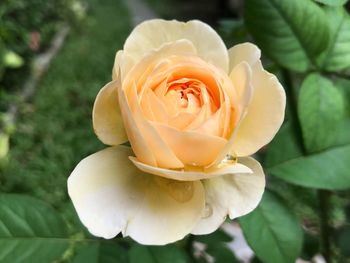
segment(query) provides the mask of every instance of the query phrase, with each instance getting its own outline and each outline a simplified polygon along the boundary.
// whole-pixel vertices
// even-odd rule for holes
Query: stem
[[[320,224],[321,246],[321,250],[326,262],[331,262],[332,258],[331,244],[330,237],[331,230],[329,224],[329,214],[330,198],[331,192],[327,190],[319,190],[317,191],[318,195],[320,212]]]

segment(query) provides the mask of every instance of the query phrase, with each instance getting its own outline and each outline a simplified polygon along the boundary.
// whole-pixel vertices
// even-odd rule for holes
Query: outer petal
[[[245,173],[252,173],[252,170],[248,167],[240,163],[228,165],[224,164],[225,165],[214,166],[207,169],[192,167],[186,167],[185,169],[179,170],[167,169],[151,166],[138,161],[137,158],[130,156],[130,160],[134,163],[136,167],[145,172],[148,173],[163,177],[180,181],[194,181],[221,176],[226,174]]]
[[[118,81],[112,81],[103,87],[99,92],[95,100],[92,116],[93,118],[93,127],[96,134],[99,139],[104,143],[108,145],[117,145],[128,141],[124,128],[119,106],[118,99],[118,87],[119,89]]]
[[[274,75],[264,70],[259,60],[253,67],[252,86],[253,84],[253,97],[248,107],[246,116],[243,118],[235,136],[234,142],[232,148],[233,152],[238,156],[248,156],[253,154],[259,150],[262,147],[271,141],[283,123],[285,112],[286,97],[285,92],[282,86]]]
[[[237,132],[243,120],[247,113],[248,106],[251,101],[252,97],[252,70],[247,62],[243,61],[235,66],[230,74],[230,78],[234,86],[237,91],[238,99],[239,99],[240,115],[239,119],[235,126],[236,128],[232,131],[224,148],[217,157],[215,161],[212,165],[216,165],[222,161],[227,154],[231,154],[235,155],[237,154],[232,152],[232,148],[236,139]]]
[[[286,99],[284,90],[276,77],[272,74],[264,70],[261,64],[260,58],[261,52],[256,46],[250,43],[244,43],[233,47],[229,50],[230,64],[231,69],[243,61],[247,62],[252,69],[252,77],[253,95],[245,116],[242,120],[238,129],[235,135],[233,146],[231,150],[238,156],[247,156],[252,154],[271,141],[279,129],[283,122],[284,116]]]
[[[259,61],[261,56],[261,52],[259,48],[255,45],[251,43],[247,42],[245,43],[239,44],[234,46],[228,50],[229,58],[229,72],[231,72],[235,66],[242,62],[242,61],[246,61],[249,65],[253,65],[258,61]]]
[[[123,50],[119,50],[116,54],[114,64],[112,71],[112,80],[117,80],[120,74],[121,81],[122,83],[126,75],[134,65],[135,63],[131,57],[126,54]]]
[[[252,98],[253,89],[252,86],[252,71],[249,64],[245,61],[243,61],[234,66],[230,74],[230,78],[237,92],[239,102],[242,115],[243,114],[244,114]]]
[[[68,180],[68,191],[79,216],[83,223],[93,235],[111,239],[120,232],[125,236],[129,235],[138,242],[144,244],[160,245],[179,240],[191,231],[200,218],[204,205],[204,192],[201,182],[177,182],[142,173],[128,160],[128,156],[132,153],[129,147],[119,146],[105,149],[90,156],[81,161],[74,170]]]
[[[172,21],[167,21],[159,19],[155,19],[146,21],[138,25],[131,33],[127,39],[124,46],[124,51],[128,53],[135,61],[139,61],[145,54],[153,49],[160,48],[163,44],[181,39],[188,39],[194,44],[198,52],[198,55],[207,61],[221,68],[226,72],[228,71],[228,67],[229,61],[226,47],[219,35],[211,27],[206,24],[196,20],[193,20],[186,23],[174,20]]]
[[[193,234],[208,234],[215,231],[224,221],[228,214],[231,219],[242,216],[252,211],[257,206],[261,199],[265,188],[265,177],[262,168],[258,162],[252,158],[240,158],[239,161],[244,165],[251,168],[253,172],[249,174],[243,173],[232,174],[210,179],[203,181],[206,194],[206,207],[202,219],[192,231]]]

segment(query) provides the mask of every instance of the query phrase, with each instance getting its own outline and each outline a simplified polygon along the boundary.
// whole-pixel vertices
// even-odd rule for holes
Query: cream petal
[[[245,43],[234,46],[229,50],[230,64],[231,69],[243,61],[246,61],[252,69],[252,98],[247,110],[247,114],[243,117],[237,130],[231,150],[238,156],[247,156],[252,154],[271,141],[283,123],[286,99],[284,90],[276,77],[263,69],[260,59],[261,53],[258,47],[250,43]]]
[[[235,136],[232,148],[233,152],[238,156],[248,156],[253,154],[266,144],[270,142],[277,132],[282,124],[284,119],[286,100],[285,92],[282,86],[274,75],[264,70],[259,60],[253,67],[252,76],[253,95],[245,116],[242,120]]]
[[[80,219],[93,235],[110,239],[122,232],[124,236],[129,236],[141,244],[154,245],[162,245],[180,240],[191,231],[200,218],[204,207],[204,190],[201,182],[178,182],[143,173],[134,166],[128,159],[128,155],[133,154],[129,147],[117,146],[102,150],[82,160],[73,171],[68,180],[68,191]]]
[[[158,132],[160,136],[167,144],[172,150],[182,163],[189,165],[198,166],[206,166],[213,162],[224,147],[227,141],[227,140],[221,137],[204,134],[193,131],[180,131],[174,128],[158,123],[152,123]]]
[[[186,39],[191,41],[196,48],[200,57],[227,72],[229,63],[228,54],[225,45],[219,35],[211,27],[204,23],[197,20],[193,20],[185,23],[174,20],[168,21],[158,19],[146,21],[140,24],[131,32],[124,45],[124,51],[128,53],[135,61],[139,61],[145,54],[152,50],[161,47],[164,43],[173,42],[180,39]]]
[[[235,66],[230,74],[230,78],[237,92],[239,104],[240,106],[241,114],[245,112],[252,98],[252,92],[253,94],[252,85],[252,71],[249,64],[247,62],[243,61],[241,62]]]
[[[193,234],[208,234],[213,232],[225,221],[227,214],[232,219],[245,215],[255,209],[261,200],[265,186],[265,176],[261,166],[257,161],[252,158],[239,158],[240,163],[252,169],[253,173],[234,173],[215,178],[209,179],[203,181],[206,195],[206,208],[203,214],[202,219],[192,231]]]
[[[247,42],[245,43],[239,44],[234,46],[228,50],[229,60],[229,72],[231,72],[235,66],[242,62],[242,61],[246,61],[249,65],[253,66],[255,63],[259,61],[261,56],[261,52],[259,48],[255,45],[251,43]]]
[[[95,132],[97,136],[104,144],[111,145],[117,145],[128,141],[124,128],[123,123],[122,117],[120,111],[118,100],[118,87],[119,89],[118,81],[112,81],[103,87],[99,92],[96,98],[94,103],[92,116],[93,120],[93,127]]]
[[[242,164],[238,163],[230,165],[226,164],[221,165],[205,169],[202,167],[196,167],[188,166],[183,169],[179,170],[167,169],[147,165],[137,160],[137,158],[130,156],[130,159],[135,165],[138,168],[143,172],[152,174],[170,179],[181,181],[195,181],[205,179],[212,178],[220,176],[227,174],[244,173],[252,173],[252,170],[248,167]]]
[[[112,71],[112,80],[117,80],[120,73],[121,82],[123,82],[124,79],[126,75],[134,65],[135,63],[131,57],[122,50],[119,50],[116,54],[114,64]]]

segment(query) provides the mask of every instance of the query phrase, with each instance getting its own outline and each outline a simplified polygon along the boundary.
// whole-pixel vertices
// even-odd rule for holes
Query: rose
[[[103,143],[114,146],[96,153],[82,160],[74,170],[68,180],[68,191],[81,220],[93,235],[111,239],[121,232],[142,244],[164,244],[181,239],[187,234],[206,234],[215,231],[228,215],[232,219],[248,213],[256,207],[261,199],[265,185],[264,173],[259,163],[248,156],[256,152],[273,138],[283,121],[285,106],[285,93],[277,78],[263,69],[260,59],[260,51],[255,45],[248,43],[237,45],[227,51],[222,41],[212,28],[200,21],[180,22],[176,21],[150,20],[138,25],[126,40],[123,50],[117,52],[112,76],[113,80],[101,89],[95,101],[93,112],[93,124],[95,132]],[[118,145],[129,140],[132,148]]]

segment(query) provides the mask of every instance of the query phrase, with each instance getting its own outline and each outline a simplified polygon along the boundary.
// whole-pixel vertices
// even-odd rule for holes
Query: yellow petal
[[[99,92],[95,100],[93,111],[93,124],[94,130],[98,138],[104,143],[108,145],[117,145],[128,141],[124,128],[119,106],[118,99],[118,81],[112,81],[103,87]]]
[[[232,151],[234,143],[236,139],[237,133],[242,122],[247,112],[247,107],[251,101],[252,95],[252,74],[250,66],[244,61],[234,67],[230,75],[230,78],[237,92],[239,102],[240,114],[239,120],[236,124],[235,128],[231,133],[225,146],[222,150],[218,155],[215,161],[211,165],[216,165],[221,162],[224,158],[226,154],[231,154],[235,156],[237,155],[236,152]]]
[[[244,113],[250,102],[252,98],[252,71],[249,64],[247,62],[243,61],[242,61],[233,68],[231,73],[230,74],[230,78],[234,86],[237,93],[239,103],[241,111],[241,114],[245,114]]]
[[[122,83],[126,75],[134,65],[135,63],[131,57],[122,50],[120,50],[116,53],[114,65],[112,71],[112,80],[117,80],[117,79],[120,73],[120,75],[121,81]]]
[[[124,236],[129,236],[141,244],[154,245],[162,245],[179,240],[189,233],[198,221],[204,208],[204,194],[202,182],[178,182],[153,176],[141,172],[128,160],[128,156],[132,153],[129,147],[115,146],[98,152],[82,160],[73,171],[68,180],[68,191],[79,217],[83,223],[93,235],[109,239],[115,237],[118,233],[122,232]]]
[[[157,162],[153,153],[137,125],[133,117],[124,92],[120,89],[119,95],[119,99],[120,107],[127,135],[133,150],[136,156],[143,162],[150,165],[156,166]]]
[[[134,113],[126,118],[132,119],[135,123],[137,127],[137,131],[130,129],[130,133],[140,133],[144,139],[145,144],[146,144],[152,153],[156,161],[157,166],[161,167],[172,168],[180,168],[184,166],[184,165],[164,140],[153,125],[147,120],[146,120],[138,103],[138,99],[136,93],[136,87],[130,88],[130,99],[129,97],[130,108]],[[138,141],[134,141],[128,136],[130,140],[132,147],[137,147]],[[138,152],[134,151],[136,155],[141,161],[144,156],[140,156]],[[120,94],[124,94],[124,90],[120,90]],[[129,107],[127,104],[125,107]],[[145,162],[149,164],[151,163]],[[129,130],[128,133],[129,136]]]
[[[253,95],[245,116],[242,120],[236,134],[232,148],[233,152],[238,156],[248,156],[253,154],[266,144],[270,142],[277,132],[282,124],[284,119],[286,99],[285,92],[282,86],[274,75],[264,70],[259,60],[252,68],[252,77]]]
[[[229,58],[229,72],[231,72],[235,66],[242,62],[243,61],[247,62],[250,66],[254,65],[257,61],[259,61],[261,56],[261,52],[259,48],[255,45],[251,43],[248,42],[236,45],[228,50]]]
[[[245,215],[255,209],[262,197],[265,186],[265,176],[261,166],[257,161],[252,158],[240,158],[238,162],[252,169],[253,173],[234,173],[215,178],[209,179],[203,181],[206,195],[206,208],[203,214],[202,219],[192,231],[193,234],[208,234],[214,232],[224,221],[227,215],[232,219]]]
[[[169,126],[158,123],[152,123],[158,132],[160,136],[172,150],[180,161],[185,164],[189,165],[198,166],[206,166],[213,162],[224,147],[227,141],[227,140],[221,137],[204,134],[193,131],[181,131]]]
[[[180,112],[170,119],[169,120],[169,126],[174,127],[180,130],[182,130],[192,122],[196,116],[193,114],[185,112]]]
[[[220,176],[227,174],[240,173],[252,173],[252,170],[248,167],[244,165],[239,163],[232,165],[221,165],[213,167],[206,169],[198,167],[192,167],[188,166],[183,169],[179,170],[167,169],[147,165],[137,160],[137,158],[130,156],[130,160],[134,163],[136,167],[145,172],[148,173],[167,178],[180,181],[195,181],[205,179],[212,178]]]
[[[139,61],[145,54],[152,50],[161,47],[164,43],[173,42],[180,39],[186,39],[191,41],[195,46],[200,57],[227,72],[229,61],[226,47],[219,35],[211,27],[204,23],[196,20],[193,20],[186,23],[177,21],[176,20],[168,21],[157,19],[146,21],[138,25],[131,33],[127,39],[124,46],[124,51],[128,53],[135,61]]]
[[[232,151],[239,156],[247,156],[253,154],[266,144],[270,142],[279,129],[284,120],[285,103],[286,99],[284,90],[276,77],[272,74],[264,70],[261,64],[260,57],[261,53],[258,47],[250,43],[245,43],[234,46],[229,50],[230,64],[231,69],[243,61],[247,62],[252,69],[252,79],[253,95],[246,114],[242,120],[235,136]]]

